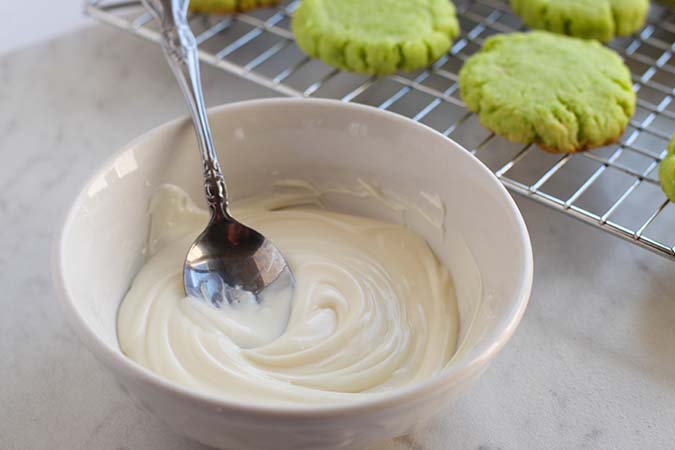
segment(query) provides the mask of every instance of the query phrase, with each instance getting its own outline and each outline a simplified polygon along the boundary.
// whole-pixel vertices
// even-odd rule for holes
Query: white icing
[[[256,327],[243,326],[227,311],[218,310],[198,299],[184,299],[181,271],[186,250],[208,220],[208,214],[195,206],[183,191],[168,185],[159,190],[150,208],[151,223],[146,265],[139,272],[121,306],[118,318],[118,337],[124,354],[170,380],[213,395],[255,403],[289,403],[312,404],[345,401],[421,381],[443,370],[456,350],[458,331],[458,312],[452,280],[423,239],[402,225],[320,210],[320,190],[288,180],[285,185],[306,188],[234,204],[233,215],[272,239],[287,258],[297,281],[288,326],[281,336],[264,345],[256,346],[270,339],[258,332],[277,323],[274,306],[254,305],[244,313],[258,320]],[[362,184],[363,191],[379,197],[398,210],[401,204]]]

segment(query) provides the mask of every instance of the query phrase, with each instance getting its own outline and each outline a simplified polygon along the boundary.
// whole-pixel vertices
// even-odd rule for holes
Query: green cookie
[[[532,28],[543,29],[558,33],[589,39],[597,39],[604,42],[611,40],[617,35],[622,36],[631,34],[639,30],[644,24],[649,7],[649,0],[511,0],[511,7],[522,18],[523,22]]]
[[[248,11],[256,8],[273,6],[281,2],[281,0],[191,0],[189,5],[190,11],[198,13],[231,14],[229,13]]]
[[[670,200],[671,202],[675,202],[675,135],[674,135],[668,146],[667,156],[662,160],[659,166],[659,179],[662,190]]]
[[[459,74],[460,91],[467,108],[478,114],[482,125],[514,142],[529,144],[535,142],[548,151],[570,153],[608,144],[618,139],[635,110],[636,96],[632,89],[630,73],[617,54],[594,41],[587,41],[540,31],[497,35],[486,40],[481,51],[473,55],[466,61]]]
[[[427,66],[449,50],[452,40],[460,33],[454,5],[448,0],[303,0],[292,19],[292,30],[298,45],[306,54],[320,59],[330,65],[352,72],[383,75],[392,73],[400,69],[410,71]]]

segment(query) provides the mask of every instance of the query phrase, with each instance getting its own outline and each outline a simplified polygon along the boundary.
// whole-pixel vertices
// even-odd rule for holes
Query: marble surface
[[[54,298],[50,272],[51,243],[64,210],[89,173],[116,149],[143,131],[185,112],[180,95],[156,47],[103,27],[91,27],[0,58],[0,287],[0,450],[194,450],[206,448],[178,436],[130,402],[70,331]],[[652,449],[673,449],[675,431],[675,264],[526,200],[518,200],[532,235],[536,265],[534,291],[530,305],[516,334],[474,389],[456,404],[452,412],[416,434],[384,444],[374,450]],[[209,104],[273,95],[249,83],[206,68],[205,87]]]
[[[31,0],[30,7],[26,7],[26,2],[5,0],[0,2],[0,15],[3,19],[3,25],[0,29],[0,55],[7,52],[49,39],[60,34],[92,23],[93,19],[87,17],[82,14],[84,0],[60,0],[56,2],[52,0]],[[36,10],[43,13],[36,15]]]

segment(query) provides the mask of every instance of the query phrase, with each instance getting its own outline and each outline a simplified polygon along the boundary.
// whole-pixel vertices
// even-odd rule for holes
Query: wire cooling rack
[[[203,62],[250,80],[288,96],[334,98],[371,105],[398,113],[430,126],[458,142],[482,160],[510,190],[667,257],[675,259],[675,204],[669,203],[658,186],[658,164],[675,129],[675,12],[653,4],[646,26],[636,35],[613,40],[609,45],[623,56],[629,68],[638,97],[636,113],[617,144],[573,155],[557,155],[546,153],[534,145],[513,144],[483,128],[475,115],[467,111],[459,95],[457,75],[462,64],[490,35],[525,29],[504,0],[455,0],[463,32],[448,53],[430,67],[410,74],[402,73],[381,78],[345,73],[305,56],[298,48],[289,29],[291,16],[300,1],[285,1],[280,7],[229,16],[194,15],[190,21],[200,47],[200,56]],[[159,42],[155,25],[138,1],[110,0],[89,0],[84,8],[90,16],[153,42]]]

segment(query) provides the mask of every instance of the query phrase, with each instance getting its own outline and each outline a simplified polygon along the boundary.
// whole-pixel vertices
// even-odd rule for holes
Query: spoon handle
[[[193,121],[196,133],[203,165],[204,184],[207,203],[212,212],[213,219],[229,219],[227,193],[223,175],[217,158],[205,109],[201,83],[198,53],[196,41],[187,20],[187,11],[189,0],[143,0],[143,4],[157,20],[160,26],[161,46],[169,64],[187,101]]]

